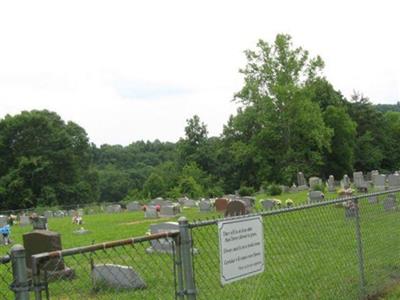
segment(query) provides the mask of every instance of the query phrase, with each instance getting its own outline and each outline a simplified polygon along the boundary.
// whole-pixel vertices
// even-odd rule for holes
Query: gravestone
[[[82,217],[84,215],[84,211],[81,207],[80,209],[77,209],[78,216]]]
[[[282,193],[288,193],[290,189],[290,187],[285,185],[280,185],[280,187],[282,191]]]
[[[332,175],[330,175],[327,182],[328,186],[328,192],[332,193],[336,192],[335,183],[334,176]]]
[[[58,233],[46,230],[34,230],[33,232],[27,233],[23,235],[23,243],[26,253],[26,264],[29,269],[32,269],[32,262],[31,255],[47,252],[58,251],[62,250],[61,235]],[[71,278],[75,275],[72,269],[66,267],[62,258],[55,258],[57,257],[49,259],[42,267],[41,270],[48,271],[48,277],[52,278],[63,279]]]
[[[21,215],[19,218],[19,222],[20,226],[25,226],[30,225],[31,221],[30,223],[30,219],[29,216],[25,215]]]
[[[159,217],[157,209],[155,206],[147,206],[145,212],[145,218],[157,218]]]
[[[4,215],[0,215],[0,227],[3,227],[7,225],[8,223],[8,216]]]
[[[289,192],[290,193],[297,193],[298,191],[298,189],[296,185],[294,184],[290,187]]]
[[[363,172],[354,172],[353,174],[353,178],[354,184],[357,189],[362,189],[367,187],[367,185],[364,179]]]
[[[246,207],[249,209],[253,208],[255,204],[256,199],[255,198],[255,197],[248,196],[244,196],[244,197],[237,199],[239,200],[243,200],[241,201],[245,202]]]
[[[56,217],[60,218],[65,216],[65,215],[64,211],[60,210],[58,210],[53,213],[54,217]]]
[[[368,202],[372,204],[374,204],[378,203],[378,197],[376,196],[369,196],[368,198]]]
[[[261,203],[262,207],[267,210],[270,209],[272,209],[276,204],[276,202],[275,201],[270,199],[265,199],[267,200],[262,200]]]
[[[231,216],[235,216],[247,214],[248,212],[246,208],[245,202],[244,202],[241,200],[233,200],[228,203],[225,213],[225,217]]]
[[[309,180],[309,186],[312,191],[316,186],[320,185],[319,186],[323,185],[322,184],[322,180],[318,177],[310,177]]]
[[[165,200],[161,197],[157,197],[159,198],[156,198],[150,201],[149,204],[153,206],[159,205],[160,206],[164,205],[165,204]]]
[[[297,187],[298,191],[300,191],[307,190],[308,188],[304,175],[302,172],[298,172],[297,177]]]
[[[350,183],[351,185],[350,179],[346,173],[343,177],[341,184],[342,188],[345,189],[349,189],[350,187]]]
[[[152,240],[150,241],[151,247],[147,248],[146,251],[148,253],[158,252],[165,253],[172,253],[173,251],[173,239],[171,238],[159,238],[161,239]],[[174,231],[179,231],[179,224],[176,222],[163,222],[165,223],[151,224],[150,227],[150,233],[152,234],[169,232]]]
[[[185,207],[197,207],[197,202],[195,200],[189,199],[185,199],[183,205]]]
[[[382,174],[374,174],[373,176],[372,174],[372,179],[375,191],[376,190],[381,191],[385,190],[385,186],[386,176]]]
[[[217,212],[225,212],[226,209],[228,204],[228,200],[225,198],[219,198],[215,200],[215,207]]]
[[[324,200],[324,194],[320,191],[311,191],[308,193],[308,197],[309,203],[312,203],[319,202],[323,200]]]
[[[161,206],[160,211],[160,216],[165,217],[171,217],[175,216],[180,213],[180,208],[179,204],[173,204],[175,205],[171,205]]]
[[[115,205],[110,205],[106,207],[106,212],[109,213],[116,213],[121,212],[121,205],[117,204],[113,204]]]
[[[104,287],[116,289],[142,289],[146,288],[146,284],[140,276],[135,272],[133,268],[126,266],[111,264],[99,264],[93,266],[91,273],[91,277],[95,290],[99,287]]]
[[[396,210],[397,206],[396,201],[396,196],[393,194],[389,194],[385,200],[383,202],[383,206],[386,212],[387,211]]]
[[[48,219],[53,217],[53,212],[51,211],[45,211],[43,215]]]
[[[390,174],[388,177],[388,184],[390,189],[392,189],[400,187],[400,175],[396,174]]]
[[[203,200],[199,202],[199,208],[200,212],[209,212],[213,211],[213,207],[210,201],[208,200]]]
[[[142,210],[142,208],[138,201],[134,201],[129,203],[128,202],[127,209],[129,211],[138,211]]]
[[[37,216],[32,218],[31,217],[31,221],[33,228],[33,230],[48,230],[48,227],[47,218],[43,216]]]

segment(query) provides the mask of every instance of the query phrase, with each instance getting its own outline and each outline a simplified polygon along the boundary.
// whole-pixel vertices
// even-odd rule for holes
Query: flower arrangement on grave
[[[287,207],[289,207],[293,206],[294,203],[292,199],[286,199],[285,203]]]
[[[276,206],[280,207],[281,205],[281,200],[277,199],[272,199],[275,203]]]

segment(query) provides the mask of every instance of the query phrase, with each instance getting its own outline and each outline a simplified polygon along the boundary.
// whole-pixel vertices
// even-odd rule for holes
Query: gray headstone
[[[266,199],[267,200],[263,200],[262,199],[261,204],[263,208],[269,210],[267,209],[272,209],[276,204],[274,200]]]
[[[121,205],[117,204],[113,204],[115,205],[110,205],[106,207],[106,212],[109,213],[117,213],[121,212]]]
[[[320,191],[310,191],[308,195],[309,199],[309,203],[319,202],[323,200],[324,200],[324,194]]]
[[[54,217],[58,217],[58,218],[62,217],[66,216],[65,215],[64,211],[60,210],[57,210],[59,211],[56,211],[53,213]]]
[[[367,185],[364,179],[363,172],[354,172],[353,174],[353,178],[354,184],[356,187],[357,188],[366,188],[367,186]]]
[[[240,200],[244,201],[247,208],[251,208],[255,206],[255,204],[256,198],[254,197],[249,196],[245,196],[239,199]]]
[[[38,216],[38,217],[31,219],[32,227],[33,225],[33,230],[47,230],[48,228],[47,218],[43,216]]]
[[[127,204],[127,210],[130,211],[138,211],[142,210],[142,208],[138,201],[134,201]]]
[[[31,221],[30,223],[30,219],[29,216],[25,215],[21,215],[19,218],[20,221],[19,222],[20,226],[25,226],[30,225]]]
[[[298,172],[297,177],[297,184],[298,186],[302,186],[306,185],[306,183],[304,175],[302,172]]]
[[[336,192],[335,183],[334,176],[332,175],[330,175],[328,179],[328,191],[332,193],[335,192]]]
[[[397,208],[396,200],[396,196],[393,194],[389,194],[385,200],[384,199],[383,204],[385,211],[389,211],[394,210]]]
[[[92,281],[96,289],[99,285],[101,287],[105,286],[109,288],[118,289],[142,289],[146,288],[146,284],[140,276],[131,267],[111,264],[104,264],[100,265],[94,265],[91,274]]]
[[[213,211],[213,207],[210,201],[206,200],[204,200],[199,202],[199,208],[200,212],[208,212]]]
[[[396,188],[400,187],[400,175],[396,174],[390,174],[388,177],[388,182],[389,188]]]
[[[184,207],[197,207],[197,201],[190,199],[185,199],[184,203],[183,204]]]
[[[53,217],[53,212],[51,211],[45,211],[43,215],[48,219]]]
[[[386,176],[382,174],[373,174],[372,177],[373,184],[375,189],[378,190],[385,190],[385,186]]]
[[[173,249],[173,239],[171,238],[161,238],[159,239],[150,241],[151,245],[146,251],[149,253],[156,251],[156,252],[171,253],[172,253]],[[151,224],[150,227],[150,233],[152,234],[169,232],[174,231],[179,231],[179,224],[176,222],[163,222],[165,223]]]
[[[179,204],[175,204],[173,205],[167,205],[161,206],[160,211],[160,216],[167,217],[171,217],[175,216],[180,213],[180,208]]]
[[[350,187],[350,179],[346,173],[343,177],[341,184],[342,188],[345,189],[349,189]]]
[[[294,184],[290,187],[289,192],[290,193],[297,193],[298,191],[298,189],[296,185]]]
[[[309,180],[309,185],[311,190],[312,190],[317,186],[322,184],[322,180],[318,177],[310,177]]]
[[[368,197],[368,202],[372,204],[374,204],[378,203],[378,197],[376,196],[372,196]]]
[[[4,215],[0,215],[0,227],[3,227],[8,224],[8,216]]]
[[[146,209],[145,214],[145,218],[157,218],[159,217],[158,212],[155,206],[147,206]]]

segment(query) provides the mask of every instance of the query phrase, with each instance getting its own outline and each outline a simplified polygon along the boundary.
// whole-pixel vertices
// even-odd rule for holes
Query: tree
[[[34,110],[29,112],[25,111],[20,114],[13,116],[8,115],[0,121],[0,187],[1,206],[9,208],[22,208],[39,205],[52,205],[69,203],[73,198],[82,203],[97,200],[94,193],[93,180],[89,182],[86,177],[88,173],[91,160],[91,153],[87,135],[83,128],[72,122],[65,123],[57,114],[46,110],[40,111]]]
[[[320,74],[324,65],[321,57],[310,58],[308,52],[300,48],[293,48],[290,35],[278,34],[273,45],[261,40],[257,44],[257,51],[245,51],[248,62],[245,68],[239,71],[244,75],[245,85],[235,96],[236,101],[242,104],[244,109],[239,110],[238,117],[246,122],[232,120],[229,124],[234,126],[226,129],[223,134],[230,139],[234,136],[232,145],[240,145],[241,153],[247,153],[247,158],[251,160],[250,166],[264,165],[269,166],[260,173],[251,174],[258,179],[254,184],[258,185],[265,180],[290,183],[297,171],[301,170],[308,174],[318,173],[323,164],[322,153],[325,149],[329,149],[332,131],[325,126],[319,104],[311,101],[309,93],[309,85],[321,78]],[[249,113],[252,117],[246,117]]]

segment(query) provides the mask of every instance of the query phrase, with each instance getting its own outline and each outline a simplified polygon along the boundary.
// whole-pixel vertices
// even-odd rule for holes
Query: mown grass
[[[360,287],[359,257],[357,249],[355,218],[346,218],[344,208],[334,205],[288,212],[264,217],[265,255],[265,273],[224,286],[220,284],[219,256],[217,226],[213,225],[191,229],[195,246],[199,251],[194,257],[195,276],[199,299],[358,299],[361,294]],[[175,286],[173,256],[166,254],[148,254],[145,249],[151,245],[147,242],[140,244],[99,251],[93,254],[78,255],[64,258],[65,264],[74,269],[76,274],[75,279],[54,281],[49,285],[51,299],[76,299],[84,297],[90,299],[175,299]],[[400,280],[400,210],[385,211],[382,204],[384,197],[380,196],[379,203],[371,204],[366,199],[360,200],[360,220],[365,270],[365,295],[377,295],[388,286],[392,286]],[[84,215],[84,228],[92,231],[86,235],[77,235],[72,232],[80,226],[73,225],[69,218],[49,219],[49,229],[62,233],[63,248],[67,248],[143,235],[146,233],[151,223],[177,220],[177,218],[152,220],[144,219],[143,212],[126,212],[117,214]],[[95,264],[109,263],[133,266],[147,284],[147,289],[134,291],[94,290],[90,277],[91,261]],[[217,217],[218,213],[200,213],[195,209],[184,209],[183,214],[191,220]],[[291,199],[297,204],[305,203],[307,191],[294,194],[285,194],[275,197],[281,200]],[[29,227],[13,226],[13,242],[22,243],[22,233],[30,231]],[[258,199],[273,197],[259,194]],[[6,252],[8,248],[2,247],[0,251]]]

